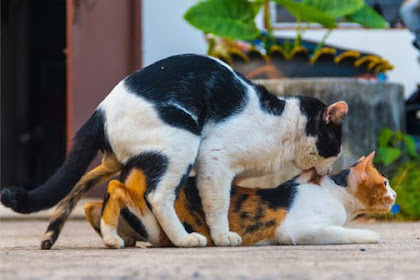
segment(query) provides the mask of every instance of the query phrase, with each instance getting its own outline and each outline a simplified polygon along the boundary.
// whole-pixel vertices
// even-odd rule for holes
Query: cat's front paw
[[[380,234],[377,233],[373,231],[367,230],[366,230],[364,238],[365,240],[364,244],[365,243],[378,243],[380,240]]]
[[[229,246],[238,246],[242,243],[242,239],[237,233],[228,231],[230,232],[228,232],[223,234],[220,234],[212,238],[216,246],[228,247]]]
[[[207,238],[199,233],[194,232],[189,234],[188,235],[180,240],[176,245],[179,247],[205,247],[207,243]]]
[[[124,247],[124,240],[118,236],[114,236],[114,235],[112,236],[104,236],[103,239],[104,243],[107,248],[115,249],[119,249]]]

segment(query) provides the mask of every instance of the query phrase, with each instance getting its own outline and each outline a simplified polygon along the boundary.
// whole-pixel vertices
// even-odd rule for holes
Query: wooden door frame
[[[64,51],[66,55],[66,109],[67,107],[66,115],[66,127],[67,151],[69,151],[74,136],[73,117],[73,110],[69,110],[68,108],[73,108],[74,104],[73,99],[73,63],[72,58],[74,53],[73,50],[73,40],[72,27],[75,17],[75,6],[80,4],[82,0],[66,0],[66,14],[68,15],[66,18],[66,48]],[[127,54],[130,59],[130,70],[134,71],[142,67],[142,20],[141,16],[142,14],[142,0],[124,0],[129,2],[130,10],[130,14],[128,17],[130,29],[130,46]]]

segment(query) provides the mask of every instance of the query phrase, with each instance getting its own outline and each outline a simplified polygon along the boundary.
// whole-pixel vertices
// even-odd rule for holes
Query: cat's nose
[[[395,191],[391,189],[391,195],[395,200],[397,196],[397,195]]]
[[[391,198],[394,202],[395,201],[397,196],[396,192],[392,189],[390,188],[389,188],[387,193],[387,197]]]

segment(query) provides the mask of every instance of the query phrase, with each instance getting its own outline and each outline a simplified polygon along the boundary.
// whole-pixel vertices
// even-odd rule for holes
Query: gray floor
[[[102,242],[85,221],[72,221],[67,224],[60,239],[52,251],[43,251],[38,249],[40,239],[47,225],[47,221],[2,221],[0,225],[0,280],[13,279],[187,279],[193,278],[208,279],[420,279],[420,223],[393,223],[357,224],[353,226],[375,230],[381,234],[383,240],[378,244],[365,246],[366,251],[362,251],[360,245],[330,246],[286,246],[184,249],[174,248],[135,248],[119,250],[104,249]]]

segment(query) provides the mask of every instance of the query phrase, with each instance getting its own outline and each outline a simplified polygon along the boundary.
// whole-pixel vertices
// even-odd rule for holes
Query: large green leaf
[[[295,17],[296,17],[298,21],[311,22],[318,23],[326,27],[331,28],[336,27],[336,23],[334,17],[314,7],[312,7],[302,3],[295,2],[291,0],[273,0],[277,3],[282,6],[287,10]]]
[[[252,3],[246,0],[205,0],[207,1],[202,1],[193,6],[185,13],[184,18],[188,22],[195,27],[205,32],[212,33],[219,36],[234,39],[242,39],[244,40],[256,38],[260,33],[255,24],[254,19],[259,10],[258,3]]]
[[[372,8],[369,6],[365,4],[361,9],[350,15],[347,15],[346,18],[347,20],[358,23],[364,26],[364,27],[373,28],[385,28],[387,25],[387,23],[383,17]]]
[[[394,136],[395,132],[392,130],[388,128],[385,128],[381,130],[379,136],[379,147],[385,147],[389,146],[389,143],[393,136]]]
[[[307,5],[318,9],[327,13],[335,18],[340,18],[352,14],[361,9],[364,5],[364,0],[304,0],[303,3]]]

